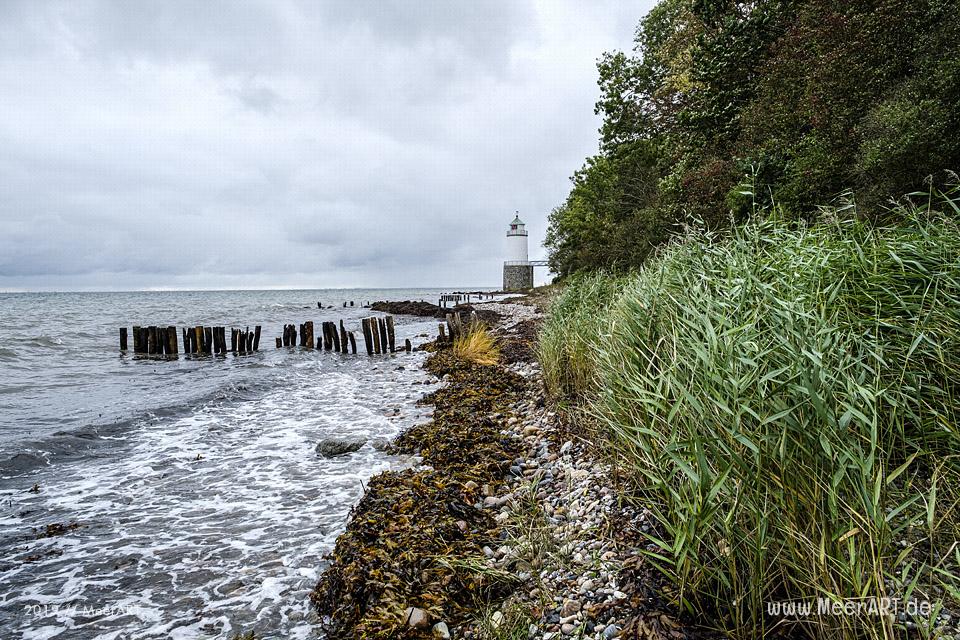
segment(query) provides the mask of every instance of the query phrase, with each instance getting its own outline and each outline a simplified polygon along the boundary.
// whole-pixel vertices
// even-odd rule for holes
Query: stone
[[[408,607],[404,612],[404,618],[410,628],[422,629],[429,626],[429,613],[421,608],[413,607]]]
[[[561,626],[561,633],[564,635],[569,636],[573,634],[576,629],[576,626],[570,623],[566,623]]]
[[[319,442],[316,446],[316,453],[321,456],[327,458],[331,458],[336,457],[357,451],[364,445],[363,441],[332,438]]]
[[[451,637],[448,627],[445,622],[441,621],[434,625],[432,629],[432,633],[435,638],[439,638],[443,640],[449,640]]]
[[[561,610],[561,615],[564,617],[570,616],[580,611],[582,605],[578,600],[572,599],[568,599],[564,601],[563,606]]]
[[[620,628],[615,624],[610,624],[604,628],[603,632],[603,636],[606,640],[610,640],[617,637],[620,632]]]
[[[483,507],[489,509],[498,508],[507,503],[509,499],[509,496],[498,497],[496,496],[489,496],[483,499]]]
[[[504,620],[504,614],[500,611],[495,611],[491,617],[491,624],[494,629],[499,628],[502,624]]]

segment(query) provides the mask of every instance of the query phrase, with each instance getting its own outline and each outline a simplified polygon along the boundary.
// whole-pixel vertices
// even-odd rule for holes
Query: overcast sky
[[[281,287],[496,286],[500,284],[506,227],[517,209],[530,228],[531,257],[540,259],[548,212],[568,194],[570,174],[597,148],[596,60],[605,50],[630,48],[635,25],[653,2],[608,0],[396,1],[130,2],[0,0],[0,290]]]

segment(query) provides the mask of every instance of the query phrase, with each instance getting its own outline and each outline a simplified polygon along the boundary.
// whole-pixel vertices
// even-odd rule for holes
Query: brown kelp
[[[373,478],[333,551],[331,562],[311,596],[326,623],[327,631],[335,637],[394,638],[431,637],[431,625],[442,621],[453,625],[469,616],[477,604],[502,598],[510,584],[510,575],[491,569],[483,561],[483,547],[493,543],[499,535],[498,524],[481,507],[483,486],[496,485],[520,450],[517,443],[502,433],[502,424],[509,418],[507,409],[523,388],[523,379],[495,365],[478,365],[457,358],[449,348],[441,348],[427,359],[426,368],[436,375],[446,377],[448,384],[422,400],[435,406],[433,421],[411,428],[396,441],[398,450],[422,455],[424,467],[397,472],[385,472]]]

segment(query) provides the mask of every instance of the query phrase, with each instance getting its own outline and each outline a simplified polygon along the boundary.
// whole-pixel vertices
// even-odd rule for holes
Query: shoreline
[[[534,299],[477,303],[475,307],[500,314],[491,329],[498,337],[506,364],[476,365],[457,358],[448,346],[429,341],[419,347],[432,352],[422,366],[447,383],[419,401],[434,406],[433,419],[402,432],[394,442],[395,451],[422,456],[420,467],[375,475],[351,515],[310,598],[329,637],[478,638],[676,638],[689,637],[657,595],[661,583],[641,557],[645,533],[651,530],[645,512],[622,503],[612,467],[595,457],[589,445],[568,430],[561,417],[548,405],[532,342],[541,314]]]

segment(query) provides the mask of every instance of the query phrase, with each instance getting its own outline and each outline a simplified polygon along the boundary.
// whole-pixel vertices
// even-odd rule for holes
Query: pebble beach
[[[416,586],[403,585],[407,592],[386,608],[401,613],[388,626],[403,637],[470,638],[508,637],[549,638],[665,638],[690,637],[657,600],[652,586],[655,579],[641,560],[646,532],[650,532],[646,512],[623,503],[615,489],[616,471],[566,425],[563,417],[551,408],[544,393],[540,369],[533,357],[531,340],[542,312],[535,302],[516,298],[507,301],[479,303],[474,307],[500,315],[492,330],[498,335],[506,363],[489,368],[497,375],[516,381],[504,402],[495,402],[482,414],[471,417],[491,425],[501,446],[482,450],[491,457],[472,462],[498,470],[489,477],[476,479],[453,465],[448,470],[428,453],[416,473],[443,478],[445,497],[457,496],[445,514],[456,537],[462,532],[465,546],[456,547],[472,573],[492,576],[493,587],[468,607],[457,606],[458,592],[449,586],[463,580],[457,570],[424,580],[423,591],[432,594],[436,591],[425,583],[436,581],[441,597],[418,599]],[[355,603],[351,612],[368,607],[352,620],[361,626],[352,629],[335,619],[347,610],[327,611],[331,635],[372,634],[362,620],[376,617],[377,600],[366,593],[367,601]],[[472,395],[482,394],[482,380],[471,390],[471,376],[437,371],[428,358],[425,367],[439,376],[442,387],[437,393],[465,386]],[[358,569],[358,559],[338,543],[328,575]],[[415,427],[397,439],[402,450],[406,441],[430,442],[432,422],[424,432]],[[351,522],[345,538],[379,537],[375,527],[359,534]],[[384,530],[400,526],[393,514],[383,513],[378,521]],[[383,559],[375,565],[398,571],[403,559]],[[452,446],[459,447],[456,425],[441,435],[453,439]],[[364,517],[368,498],[373,505],[378,497],[368,495],[357,509]],[[422,559],[415,561],[424,574],[436,568]],[[324,578],[315,594],[336,583]],[[456,410],[455,400],[450,407],[438,408],[437,415]],[[471,457],[470,443],[461,443],[467,459]],[[425,523],[413,521],[408,525],[416,530]],[[367,494],[378,490],[375,478]],[[443,524],[430,523],[442,532]],[[411,541],[423,531],[409,534]],[[445,354],[438,350],[431,359]]]

